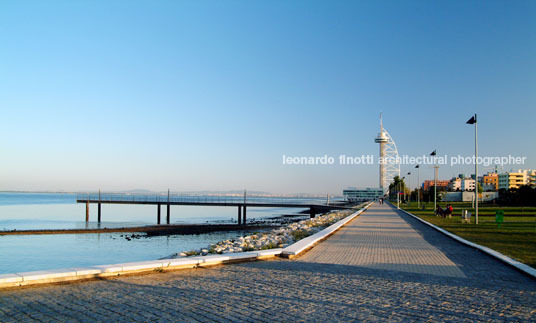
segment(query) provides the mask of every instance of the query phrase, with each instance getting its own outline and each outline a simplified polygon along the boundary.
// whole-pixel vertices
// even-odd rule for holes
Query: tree
[[[532,187],[528,185],[522,185],[518,189],[512,188],[507,190],[505,189],[499,189],[499,198],[498,200],[499,204],[506,205],[528,206],[532,206],[536,205],[536,188]]]
[[[405,192],[406,190],[406,186],[404,182],[404,179],[399,177],[400,176],[396,176],[393,178],[393,182],[389,185],[390,198],[396,198],[396,193],[399,192]]]
[[[433,202],[434,198],[434,188],[435,187],[431,186],[425,191],[423,191],[423,201]],[[436,201],[442,201],[445,194],[446,194],[446,190],[442,187],[438,186],[436,192]]]

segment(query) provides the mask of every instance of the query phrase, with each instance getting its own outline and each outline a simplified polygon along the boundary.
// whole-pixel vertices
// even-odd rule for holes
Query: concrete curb
[[[374,203],[372,202],[366,206],[343,219],[318,232],[295,243],[283,249],[280,255],[282,257],[288,258],[292,258],[297,256],[303,252],[311,248],[320,241],[325,239],[331,235],[336,231],[362,213]]]
[[[410,216],[431,227],[436,230],[461,243],[481,251],[499,260],[536,279],[536,269],[529,266],[511,258],[501,253],[487,247],[471,242],[432,224],[424,220],[413,214],[402,209],[398,209],[401,211]],[[393,204],[389,202],[392,206],[396,208]]]

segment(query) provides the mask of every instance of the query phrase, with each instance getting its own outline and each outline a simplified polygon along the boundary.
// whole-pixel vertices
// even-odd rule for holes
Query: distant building
[[[468,178],[461,180],[461,191],[474,191],[475,189],[476,184],[474,179],[466,179]]]
[[[480,178],[479,178],[484,192],[485,191],[498,191],[499,189],[499,177],[497,173],[493,172],[489,172]]]
[[[463,174],[459,174],[459,177],[455,177],[450,180],[448,184],[448,190],[451,191],[474,191],[475,187],[475,180],[471,178],[466,178]]]
[[[437,185],[437,188],[440,190],[447,190],[449,186],[449,180],[438,180],[436,181]],[[423,183],[423,190],[426,191],[430,188],[433,188],[434,184],[434,180],[425,180]]]
[[[459,177],[454,177],[449,181],[448,188],[449,191],[461,191],[461,178]]]
[[[536,186],[536,170],[519,170],[515,171],[502,173],[498,175],[498,183],[499,189],[505,189],[518,188],[523,185],[527,185]]]
[[[351,202],[358,203],[376,200],[384,195],[383,188],[368,188],[364,189],[350,188],[347,189],[343,190],[343,194],[346,199]]]
[[[527,170],[527,185],[531,185],[532,187],[536,187],[536,170]]]

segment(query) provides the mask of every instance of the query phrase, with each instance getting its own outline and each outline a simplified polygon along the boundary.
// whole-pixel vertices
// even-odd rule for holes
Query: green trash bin
[[[496,213],[496,222],[498,226],[499,229],[504,220],[504,211],[502,210],[497,210]]]

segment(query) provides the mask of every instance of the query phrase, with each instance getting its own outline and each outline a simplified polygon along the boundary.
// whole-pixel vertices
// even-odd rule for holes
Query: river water
[[[161,258],[177,252],[205,247],[211,243],[242,236],[245,232],[218,232],[209,234],[144,237],[127,240],[128,233],[60,234],[48,235],[20,235],[0,236],[0,274],[105,264],[151,260]],[[90,223],[85,223],[85,204],[77,204],[75,194],[29,193],[0,193],[0,230],[96,228],[97,208],[93,203],[90,207]],[[151,225],[156,223],[156,205],[120,205],[102,204],[102,227],[117,227]],[[229,223],[236,220],[237,207],[171,206],[171,224],[190,223]],[[248,208],[248,219],[264,219],[285,214],[294,214],[301,210],[280,208]],[[165,219],[165,207],[162,207],[162,219]]]

